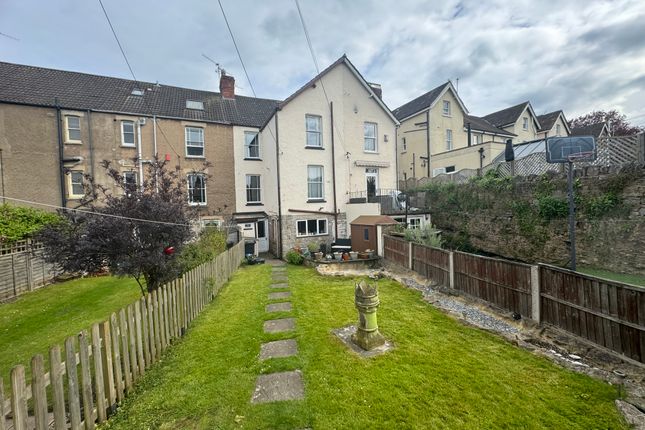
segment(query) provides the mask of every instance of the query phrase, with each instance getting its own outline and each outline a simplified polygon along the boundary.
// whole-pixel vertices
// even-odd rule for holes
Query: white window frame
[[[523,130],[528,130],[529,128],[529,118],[527,117],[523,117],[523,124],[522,126]]]
[[[258,160],[261,159],[260,145],[259,140],[259,133],[251,131],[245,131],[244,134],[245,143],[244,141],[245,158],[248,159]],[[257,156],[251,156],[251,147],[257,147]],[[248,138],[251,134],[255,137],[249,141]],[[256,142],[255,145],[251,145],[252,142]]]
[[[322,122],[322,116],[318,115],[310,114],[305,114],[305,147],[310,148],[323,148]],[[310,133],[316,134],[318,138],[318,145],[309,145],[309,137]],[[309,130],[309,119],[315,119],[318,124],[318,130]]]
[[[186,107],[187,109],[196,110],[204,110],[204,103],[201,101],[190,100],[186,100]]]
[[[560,124],[556,124],[556,136],[560,136],[561,130],[561,126]]]
[[[189,173],[187,176],[188,204],[194,206],[205,206],[207,203],[207,191],[206,193],[207,188],[206,184],[205,175],[201,173]],[[202,192],[203,194],[203,202],[201,201],[196,202],[192,200],[193,194],[191,191],[195,188],[191,188],[191,177],[198,176],[202,178],[203,188]]]
[[[84,179],[84,171],[78,170],[70,170],[68,173],[68,198],[73,199],[77,199],[81,198],[85,196]],[[82,191],[80,194],[74,192],[74,185],[81,185]],[[80,174],[80,183],[74,181],[74,174]]]
[[[257,174],[246,174],[246,203],[262,203],[261,180],[261,175]],[[250,179],[257,176],[258,180],[257,187],[250,187]],[[252,191],[257,191],[257,200],[253,200],[249,199],[250,195],[249,192],[254,192]]]
[[[65,115],[65,143],[80,144],[82,143],[82,138],[81,134],[82,130],[81,123],[81,116],[77,115]],[[74,118],[78,119],[78,128],[70,128],[69,118]],[[70,130],[78,130],[79,135],[79,139],[72,139],[70,136]]]
[[[450,129],[446,129],[445,137],[446,149],[448,151],[453,150],[453,137],[452,130]]]
[[[120,125],[121,123],[121,146],[126,147],[136,147],[136,128],[135,121],[127,120],[121,120]],[[126,143],[125,141],[125,137],[126,133],[123,127],[127,124],[131,124],[132,126],[132,132],[133,142],[131,143]]]
[[[296,237],[305,237],[324,236],[329,234],[328,231],[329,231],[328,220],[325,218],[318,218],[316,219],[306,219],[296,220]],[[309,222],[315,222],[316,232],[312,234],[309,233]],[[305,223],[306,234],[300,234],[299,225],[301,223]],[[321,224],[324,224],[324,229],[321,229]]]
[[[407,150],[407,144],[406,137],[403,137],[402,140],[402,152],[406,152]]]
[[[446,172],[444,167],[439,167],[441,168],[433,168],[432,171],[432,177],[435,177],[439,175],[440,174],[445,174]]]
[[[193,126],[185,126],[185,150],[186,158],[205,158],[205,132],[203,127]],[[201,134],[201,146],[198,141],[189,141],[189,129],[200,130]],[[189,155],[188,151],[189,147],[192,148],[201,148],[201,155]]]
[[[422,218],[418,217],[409,217],[408,220],[408,228],[413,229],[420,229],[421,227],[422,222]]]
[[[378,127],[377,123],[371,122],[364,122],[363,126],[364,136],[364,152],[369,153],[378,153]],[[368,136],[366,133],[366,126],[373,126],[374,134],[373,136]],[[367,144],[368,140],[373,141],[373,145],[374,149],[368,149]]]
[[[442,112],[443,116],[451,116],[451,104],[449,100],[443,100]]]
[[[322,201],[325,199],[324,174],[324,166],[320,165],[307,165],[307,197],[308,201]],[[320,177],[320,181],[311,181],[310,170],[312,168],[320,168],[321,173]],[[321,191],[319,196],[312,197],[310,191],[310,185],[319,185]]]

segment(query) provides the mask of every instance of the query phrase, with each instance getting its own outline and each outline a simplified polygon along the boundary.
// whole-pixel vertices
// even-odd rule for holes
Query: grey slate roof
[[[414,114],[431,106],[449,83],[447,82],[416,98],[394,110],[393,113],[398,120],[401,120]]]
[[[473,130],[482,131],[484,132],[506,136],[513,137],[518,135],[496,127],[484,119],[479,117],[468,115],[464,115],[464,127],[467,127],[467,125],[470,121],[472,131]]]
[[[539,131],[548,131],[552,129],[555,123],[560,115],[560,114],[564,115],[562,110],[559,110],[545,114],[541,115],[537,117],[539,123],[541,127]]]
[[[502,127],[511,124],[515,123],[526,107],[530,103],[527,101],[517,105],[492,113],[482,117],[482,118],[486,120],[492,124],[497,127]]]
[[[0,102],[35,105],[53,107],[57,97],[61,108],[162,116],[191,120],[198,120],[236,125],[259,127],[268,119],[275,110],[279,102],[275,100],[238,96],[233,99],[223,99],[220,93],[140,82],[140,88],[136,81],[111,77],[0,62]],[[186,100],[203,101],[204,110],[186,109]],[[132,90],[137,88],[145,91],[143,96],[132,95]]]
[[[592,136],[596,138],[600,137],[602,131],[606,126],[605,122],[600,122],[591,125],[573,128],[571,130],[571,136]]]

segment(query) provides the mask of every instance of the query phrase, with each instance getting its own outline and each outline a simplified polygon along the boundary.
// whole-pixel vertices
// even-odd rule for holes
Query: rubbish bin
[[[246,240],[244,245],[245,255],[255,255],[255,240]]]

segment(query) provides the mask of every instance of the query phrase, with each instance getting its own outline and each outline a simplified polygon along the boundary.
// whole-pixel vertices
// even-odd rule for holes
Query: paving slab
[[[286,263],[284,261],[276,259],[268,259],[267,261],[266,259],[266,264],[270,265],[274,267],[286,267]]]
[[[287,269],[286,266],[273,266],[272,268],[272,272],[275,273],[282,273],[286,272]]]
[[[292,309],[292,304],[289,302],[283,302],[281,303],[274,303],[266,305],[265,310],[265,312],[269,313],[274,312],[290,312]]]
[[[275,282],[287,282],[289,277],[280,275],[279,276],[274,275],[273,277],[272,275],[272,280]]]
[[[283,318],[281,319],[269,320],[264,322],[264,333],[279,333],[294,330],[295,328],[295,318]]]
[[[295,400],[299,400],[304,398],[304,387],[301,370],[294,370],[296,371],[281,372],[259,376],[256,381],[256,386],[251,401],[253,403],[264,403],[280,401]]]
[[[283,283],[274,283],[269,286],[272,289],[288,289],[289,287],[288,283],[287,283],[281,282]]]
[[[298,350],[297,343],[295,339],[288,339],[286,340],[282,340],[265,343],[261,345],[261,349],[259,357],[261,361],[274,358],[278,358],[289,357],[294,356],[298,354]]]
[[[368,351],[364,350],[352,341],[351,337],[356,331],[356,326],[350,325],[338,329],[332,330],[332,333],[336,335],[347,347],[363,358],[368,358],[380,355],[392,350],[394,346],[391,342],[386,340],[385,344]]]
[[[291,292],[287,291],[283,291],[285,292],[277,292],[269,293],[268,295],[268,300],[285,299],[291,297]]]

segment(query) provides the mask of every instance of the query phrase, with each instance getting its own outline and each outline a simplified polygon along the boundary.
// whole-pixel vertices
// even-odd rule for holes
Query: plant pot
[[[359,252],[358,255],[358,259],[367,259],[369,258],[369,254],[365,252]]]
[[[321,261],[323,258],[324,254],[321,252],[315,252],[314,255],[316,261]]]
[[[342,259],[342,253],[340,252],[334,252],[333,254],[336,261],[341,261]]]
[[[342,260],[344,261],[348,261],[350,260],[350,256],[349,253],[343,253],[342,256]]]
[[[349,252],[351,260],[356,260],[358,257],[358,252],[352,251]]]

